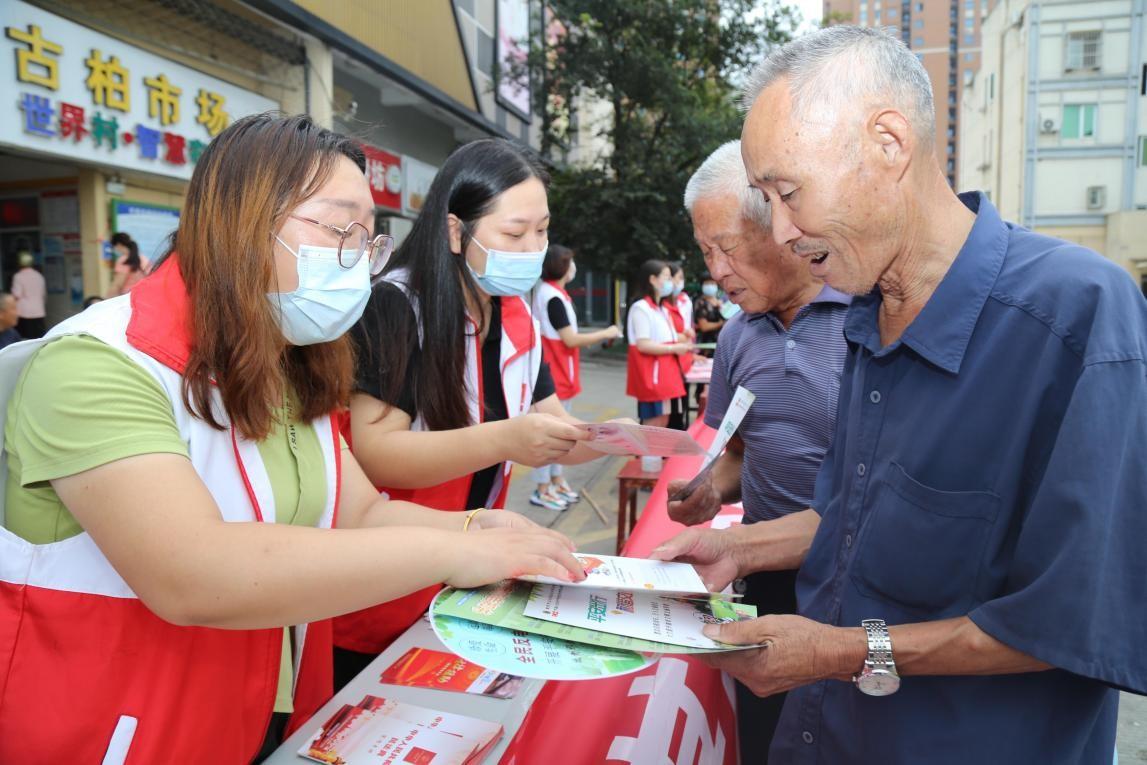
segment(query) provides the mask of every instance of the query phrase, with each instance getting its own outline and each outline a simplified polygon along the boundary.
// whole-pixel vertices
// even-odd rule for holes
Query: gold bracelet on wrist
[[[463,532],[467,531],[472,521],[476,515],[484,510],[486,508],[478,508],[467,513],[462,529]]]

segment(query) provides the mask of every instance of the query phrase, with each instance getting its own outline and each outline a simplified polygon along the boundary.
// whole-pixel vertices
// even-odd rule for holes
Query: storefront
[[[0,285],[7,290],[21,251],[31,251],[47,282],[49,325],[78,311],[87,295],[104,295],[110,280],[111,252],[107,242],[117,230],[130,234],[140,245],[141,256],[152,258],[165,248],[168,235],[175,230],[187,181],[209,140],[240,116],[281,108],[283,99],[269,97],[112,35],[16,0],[6,0],[0,68],[0,83],[10,112],[0,122]]]

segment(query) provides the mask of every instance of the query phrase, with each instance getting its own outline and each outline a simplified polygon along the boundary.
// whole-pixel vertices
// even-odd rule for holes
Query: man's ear
[[[897,178],[902,176],[906,171],[916,144],[916,139],[909,121],[902,113],[894,109],[884,109],[873,114],[870,118],[867,132],[870,139],[874,141],[885,166],[896,171]]]
[[[448,231],[450,247],[451,252],[458,255],[462,255],[463,222],[452,213],[448,215]]]

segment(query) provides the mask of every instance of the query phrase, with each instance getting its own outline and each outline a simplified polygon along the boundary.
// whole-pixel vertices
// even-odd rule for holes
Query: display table
[[[733,681],[690,656],[668,656],[638,673],[603,680],[546,682],[527,680],[517,698],[508,700],[378,683],[382,671],[414,646],[445,650],[423,619],[403,635],[294,734],[266,762],[276,765],[305,763],[296,752],[338,708],[369,693],[437,709],[502,723],[506,734],[485,762],[506,765],[580,765],[670,763],[695,763],[699,765],[738,765]],[[684,528],[668,519],[665,487],[671,479],[692,477],[700,467],[703,456],[668,458],[650,498],[624,549],[627,556],[647,557],[652,549]],[[740,521],[741,510],[726,506],[711,525],[723,528]],[[711,443],[715,432],[698,421],[688,430],[703,447]]]
[[[660,471],[652,473],[645,471],[642,467],[640,458],[635,457],[630,459],[618,474],[618,509],[616,554],[620,555],[629,536],[633,531],[639,515],[637,504],[640,491],[652,491],[660,479]]]

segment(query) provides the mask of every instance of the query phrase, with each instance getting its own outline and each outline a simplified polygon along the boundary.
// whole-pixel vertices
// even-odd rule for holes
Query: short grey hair
[[[903,110],[919,139],[927,147],[935,142],[935,111],[931,81],[920,60],[891,30],[843,25],[825,28],[794,40],[774,51],[751,72],[742,91],[741,106],[747,112],[765,88],[782,78],[789,78],[794,116],[799,117],[817,99],[838,104],[880,101]]]
[[[741,152],[741,140],[733,140],[722,145],[710,154],[688,181],[684,194],[684,206],[691,216],[697,200],[725,196],[733,196],[739,200],[742,215],[766,228],[771,225],[771,209],[763,194],[750,186]]]

